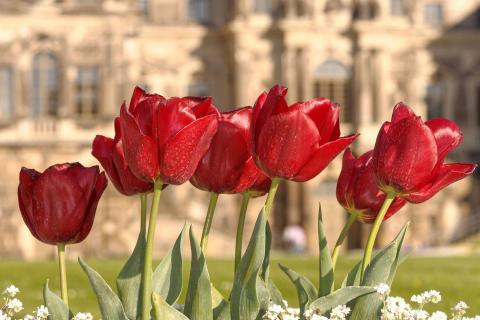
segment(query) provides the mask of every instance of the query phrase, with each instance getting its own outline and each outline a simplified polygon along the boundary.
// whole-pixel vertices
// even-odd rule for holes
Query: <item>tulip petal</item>
[[[301,169],[293,178],[294,181],[301,182],[307,181],[313,178],[321,172],[333,159],[353,142],[357,138],[358,134],[355,134],[332,141],[320,146],[311,156],[310,158]]]
[[[126,109],[123,105],[120,112],[120,122],[123,135],[123,139],[122,140],[124,149],[125,157],[130,168],[135,175],[146,182],[153,182],[157,176],[159,171],[157,145],[153,139],[143,134],[135,120],[130,113]]]
[[[70,243],[77,243],[83,241],[87,236],[89,234],[93,224],[96,212],[97,207],[101,196],[106,188],[108,183],[104,171],[98,175],[93,187],[93,191],[90,198],[88,210],[85,217],[83,222],[81,225],[81,229],[75,238],[70,241]]]
[[[451,184],[466,177],[472,173],[476,169],[477,165],[468,163],[453,163],[444,165],[440,168],[437,175],[433,180],[423,187],[418,191],[401,196],[409,202],[414,203],[420,203],[425,201],[431,198],[438,192],[442,189]]]
[[[256,127],[257,127],[256,123],[263,105],[265,102],[267,96],[267,92],[263,92],[257,99],[254,104],[252,112],[252,118],[250,128],[250,143],[251,153],[255,155],[256,146],[258,137],[256,135]]]
[[[411,117],[416,117],[416,116],[412,109],[407,105],[402,102],[399,102],[394,108],[392,115],[392,119],[391,120],[392,124]]]
[[[254,185],[256,181],[265,177],[266,177],[256,165],[252,157],[250,157],[243,165],[242,169],[239,176],[236,181],[236,185],[231,191],[231,193],[241,193],[248,190]]]
[[[88,199],[78,184],[62,170],[61,166],[55,166],[47,169],[38,179],[33,189],[33,210],[35,213],[33,224],[39,239],[43,242],[53,244],[62,243],[66,243],[73,238],[80,231],[81,225],[85,217],[85,213],[88,207]]]
[[[22,167],[19,176],[18,197],[19,207],[24,221],[30,231],[32,235],[38,238],[34,225],[33,204],[33,190],[34,186],[40,175],[40,173],[33,169]]]
[[[147,94],[144,89],[143,89],[138,86],[137,85],[134,89],[130,102],[129,107],[129,111],[132,112],[133,112],[135,108],[140,101],[140,100],[144,98]]]
[[[374,170],[378,181],[382,188],[388,186],[394,189],[398,193],[407,193],[421,186],[430,179],[437,162],[437,147],[434,136],[431,131],[422,121],[419,117],[411,117],[404,120],[389,124],[385,123],[380,132],[375,145],[373,159]]]
[[[339,177],[337,181],[336,192],[336,196],[339,203],[344,207],[348,207],[347,194],[350,189],[351,179],[352,179],[355,167],[355,160],[356,160],[351,151],[348,147],[344,152],[342,160],[342,168]]]
[[[218,124],[217,115],[213,114],[197,120],[187,126],[180,131],[169,141],[165,145],[162,157],[160,174],[164,183],[173,184],[181,184],[189,180],[194,173],[200,160],[208,149],[211,141],[217,130]]]
[[[196,117],[193,111],[190,107],[191,103],[191,99],[185,98],[171,98],[166,101],[166,103],[161,105],[158,111],[158,140],[159,154],[169,140],[177,134],[181,130],[196,120]]]
[[[319,134],[314,122],[304,113],[298,110],[272,115],[265,123],[260,133],[256,154],[258,157],[258,164],[261,169],[271,177],[279,177],[289,179],[295,176],[309,158],[317,145],[318,144]]]
[[[319,132],[320,136],[319,144],[321,145],[338,138],[340,134],[339,125],[339,117],[340,109],[339,105],[333,103],[329,100],[324,98],[318,98],[306,102],[300,103],[299,107],[301,111],[305,112],[315,123]]]
[[[202,98],[194,97],[186,97],[192,102],[190,107],[197,118],[200,118],[211,114],[215,114],[219,117],[220,113],[217,108],[213,105],[211,97]]]
[[[442,118],[438,118],[424,122],[431,130],[435,138],[437,144],[438,152],[438,164],[442,164],[444,160],[448,153],[460,144],[463,139],[463,136],[458,126],[452,121],[447,119]]]
[[[94,140],[92,144],[92,154],[100,163],[107,173],[110,179],[114,185],[116,189],[123,193],[124,189],[121,183],[119,174],[114,164],[113,157],[114,152],[118,152],[118,150],[114,151],[116,145],[114,140],[105,136],[97,135]],[[121,151],[123,155],[123,148]]]

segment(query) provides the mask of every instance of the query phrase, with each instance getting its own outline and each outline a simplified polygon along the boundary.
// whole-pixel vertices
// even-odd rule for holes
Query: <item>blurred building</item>
[[[87,164],[96,163],[90,155],[91,141],[97,133],[113,135],[112,121],[124,99],[128,99],[135,85],[169,96],[212,95],[217,106],[224,110],[252,104],[259,93],[277,82],[289,87],[288,98],[291,102],[324,95],[342,105],[343,133],[358,132],[363,133],[353,148],[359,153],[371,148],[381,123],[388,119],[395,102],[405,101],[419,113],[429,117],[449,117],[459,122],[466,140],[453,156],[455,160],[479,161],[480,154],[480,0],[129,0],[0,0],[0,161],[2,168],[0,183],[0,254],[36,257],[46,254],[45,247],[34,240],[22,225],[16,198],[19,168],[23,165],[42,169],[55,162],[78,161]],[[480,215],[476,211],[478,188],[474,178],[450,187],[425,205],[409,206],[384,226],[381,241],[387,242],[406,220],[412,220],[409,244],[422,246],[441,244],[462,238],[480,228]],[[274,228],[278,236],[287,225],[302,225],[307,231],[310,247],[315,248],[317,202],[321,201],[329,235],[334,241],[345,220],[345,213],[335,201],[335,185],[340,166],[338,159],[318,178],[307,184],[284,184],[278,198],[274,220]],[[121,197],[111,186],[102,200],[92,234],[87,243],[74,247],[83,253],[123,254],[132,248],[138,227],[137,200]],[[167,189],[161,210],[159,243],[170,244],[185,219],[201,225],[207,202],[206,195],[186,186]],[[228,252],[236,222],[238,199],[234,196],[221,197],[214,225],[219,239],[209,241],[213,251]],[[365,238],[365,227],[357,226],[348,243],[354,248]],[[249,221],[253,220],[262,200],[258,199],[250,210]]]

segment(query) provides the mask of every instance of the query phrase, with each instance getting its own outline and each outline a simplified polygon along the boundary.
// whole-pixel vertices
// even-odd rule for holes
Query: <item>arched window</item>
[[[349,69],[339,62],[334,60],[328,60],[319,66],[314,73],[314,88],[313,92],[316,97],[325,97],[339,104],[342,108],[341,117],[342,115],[342,121],[347,122],[352,122],[352,109],[350,95],[351,97],[350,86],[350,78],[351,78]]]
[[[362,20],[372,20],[376,18],[378,16],[379,12],[379,7],[376,1],[367,1],[369,2],[364,2],[356,3],[353,10],[353,19]]]
[[[8,120],[12,118],[14,113],[13,88],[13,83],[12,68],[7,65],[0,65],[0,120]]]
[[[85,116],[89,116],[96,115],[99,110],[99,103],[98,99],[100,82],[99,75],[99,70],[97,66],[81,66],[77,68],[76,87],[76,92],[75,99],[76,111],[78,115]]]
[[[40,53],[35,55],[33,63],[32,100],[32,116],[36,118],[48,115],[49,116],[57,116],[59,105],[59,65],[58,60],[54,54],[50,53]]]
[[[210,0],[188,0],[188,13],[190,20],[191,20],[202,23],[208,23],[210,20]]]

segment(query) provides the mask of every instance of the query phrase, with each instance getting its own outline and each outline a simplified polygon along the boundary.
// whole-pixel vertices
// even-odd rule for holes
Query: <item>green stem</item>
[[[373,248],[381,225],[387,212],[395,197],[395,192],[388,192],[385,199],[383,204],[378,213],[371,230],[364,253],[362,264],[361,273],[361,280],[363,281],[365,271],[369,264],[371,260]]]
[[[152,271],[152,259],[153,245],[156,225],[159,205],[163,182],[160,179],[155,182],[154,187],[154,191],[148,227],[148,231],[144,257],[144,269],[142,275],[142,319],[150,319],[151,299],[152,283],[151,285]],[[146,218],[145,221],[146,224]]]
[[[68,290],[66,272],[65,250],[65,244],[62,243],[57,245],[58,253],[59,271],[60,275],[61,291],[61,297],[64,303],[68,306]]]
[[[332,267],[334,271],[338,258],[341,247],[351,227],[356,220],[358,216],[361,213],[358,211],[352,211],[350,212],[349,213],[349,217],[340,234],[335,245],[332,255]]]
[[[273,178],[272,181],[270,189],[268,193],[267,198],[265,204],[265,214],[267,221],[272,207],[275,196],[276,193],[280,182],[281,181],[280,178],[276,177],[277,178]]]
[[[143,234],[144,237],[146,233],[147,219],[147,193],[142,193],[140,194],[141,204],[141,217],[140,230],[140,234]]]
[[[247,192],[242,193],[242,200],[237,229],[236,237],[235,256],[235,266],[234,270],[236,272],[240,263],[242,254],[242,246],[244,227],[247,209],[251,195],[249,191],[245,191]]]
[[[219,195],[218,193],[211,192],[210,200],[203,228],[202,234],[201,241],[200,245],[203,253],[206,254],[207,246],[208,242],[208,238],[210,231],[216,206]]]

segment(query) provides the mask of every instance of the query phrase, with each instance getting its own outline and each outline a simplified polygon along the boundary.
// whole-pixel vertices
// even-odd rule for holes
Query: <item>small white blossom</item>
[[[5,311],[0,310],[0,320],[11,320],[10,316],[7,314],[3,312]]]
[[[431,314],[431,316],[427,319],[430,320],[448,320],[448,317],[444,312],[440,311],[436,311]]]
[[[78,312],[72,320],[92,320],[93,318],[93,316],[89,313],[82,313],[80,312],[79,314]]]
[[[375,289],[377,292],[379,294],[383,296],[388,296],[390,293],[390,287],[386,284],[384,283],[380,283],[379,285],[375,287]]]
[[[4,290],[4,294],[5,294],[12,298],[16,296],[17,292],[18,294],[20,290],[16,287],[13,285],[11,285]]]
[[[453,311],[458,312],[462,311],[466,311],[469,307],[464,301],[461,301],[457,303],[452,309]]]
[[[332,309],[330,316],[330,319],[333,320],[342,320],[346,319],[346,318],[350,312],[351,311],[350,308],[344,305],[340,305]]]
[[[47,307],[43,305],[42,305],[38,307],[36,311],[36,318],[39,319],[47,319],[49,315],[49,311]]]
[[[24,316],[23,320],[36,320],[39,318],[37,318],[32,315],[27,315],[25,316]]]
[[[23,304],[19,299],[15,298],[14,299],[8,300],[6,305],[6,309],[12,312],[17,313],[23,310]]]

